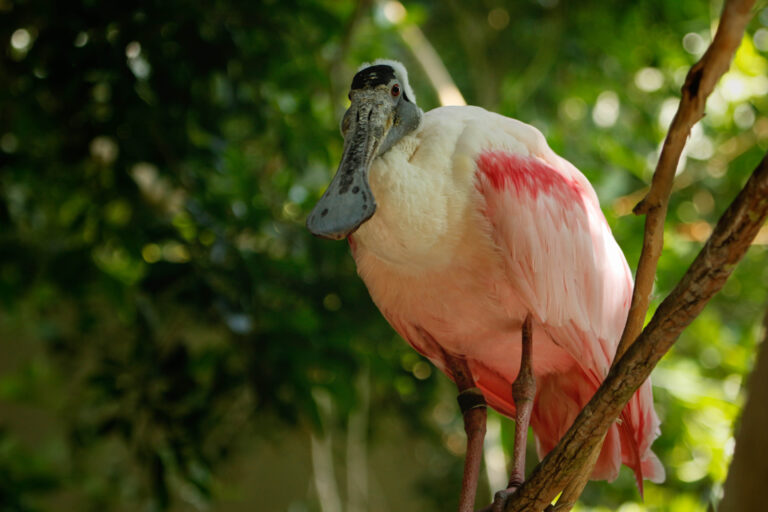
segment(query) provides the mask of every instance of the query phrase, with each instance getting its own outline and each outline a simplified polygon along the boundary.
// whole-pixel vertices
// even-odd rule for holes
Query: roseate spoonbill
[[[627,316],[633,282],[627,263],[609,228],[590,182],[571,164],[554,153],[536,127],[475,107],[441,107],[424,114],[418,107],[404,67],[396,61],[380,60],[362,66],[354,77],[349,95],[351,102],[340,126],[345,141],[342,159],[334,178],[306,221],[312,234],[331,239],[348,238],[357,269],[378,308],[400,335],[457,383],[468,441],[459,510],[473,510],[486,419],[485,403],[517,422],[512,475],[508,489],[498,494],[496,509],[524,480],[525,439],[530,422],[540,458],[553,448],[607,374]],[[665,470],[649,446],[659,434],[659,421],[653,407],[650,381],[645,381],[608,432],[591,478],[613,480],[623,462],[634,471],[641,491],[643,479],[662,482]]]

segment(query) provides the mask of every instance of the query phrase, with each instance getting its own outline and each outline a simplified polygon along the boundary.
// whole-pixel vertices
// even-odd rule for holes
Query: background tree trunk
[[[719,512],[744,511],[753,511],[762,510],[765,506],[764,490],[768,480],[768,437],[765,432],[768,422],[768,349],[768,310],[763,321],[764,332],[756,363],[749,381],[747,402],[744,409],[737,435],[734,457],[726,480],[724,497],[719,508]]]

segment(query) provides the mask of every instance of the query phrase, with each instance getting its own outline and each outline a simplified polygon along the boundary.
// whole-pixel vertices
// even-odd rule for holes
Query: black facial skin
[[[375,87],[379,85],[386,85],[393,81],[397,81],[397,77],[393,68],[387,65],[374,65],[360,71],[354,76],[350,90],[356,90]],[[403,89],[403,99],[410,102],[410,100]]]
[[[392,67],[385,65],[374,65],[359,71],[354,77],[351,86],[352,91],[365,88],[372,88],[381,85],[385,85],[396,78],[394,70]]]

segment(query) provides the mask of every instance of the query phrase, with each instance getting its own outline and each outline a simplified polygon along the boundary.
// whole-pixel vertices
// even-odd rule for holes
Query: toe
[[[513,486],[506,489],[499,491],[495,493],[492,508],[492,512],[503,512],[510,497],[517,491],[518,487],[517,486]]]

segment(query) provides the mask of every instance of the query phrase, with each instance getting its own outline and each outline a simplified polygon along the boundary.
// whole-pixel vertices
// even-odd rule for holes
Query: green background
[[[437,511],[455,509],[460,485],[463,432],[451,384],[394,334],[370,301],[345,244],[312,239],[302,223],[338,164],[343,142],[337,130],[352,73],[361,62],[389,56],[405,63],[422,109],[438,107],[437,94],[401,34],[417,26],[434,47],[468,102],[526,121],[541,129],[554,149],[579,167],[595,185],[611,228],[634,269],[642,239],[642,220],[630,214],[649,180],[686,72],[710,42],[722,3],[689,0],[632,2],[496,1],[407,1],[405,13],[387,2],[290,1],[132,2],[0,0],[0,511],[91,510]],[[626,468],[614,484],[590,483],[578,510],[704,510],[721,495],[766,299],[768,233],[764,229],[726,286],[685,333],[652,375],[662,434],[654,446],[668,473],[664,485],[647,484],[643,503]],[[708,103],[706,117],[691,137],[672,199],[654,297],[656,305],[683,274],[707,234],[768,147],[768,9],[761,1],[732,67]],[[491,417],[500,445],[509,453],[512,421]],[[479,500],[491,495],[484,475]]]

